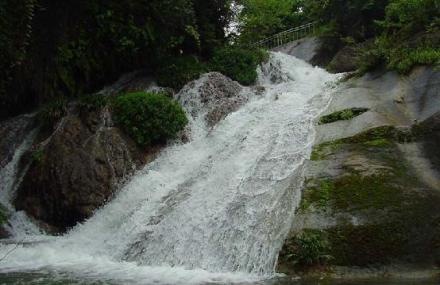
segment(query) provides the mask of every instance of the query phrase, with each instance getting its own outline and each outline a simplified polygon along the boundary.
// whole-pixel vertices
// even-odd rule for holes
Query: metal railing
[[[315,33],[317,22],[313,22],[303,25],[281,32],[270,37],[264,39],[252,44],[253,47],[257,47],[261,48],[272,49],[289,43],[298,40],[307,36],[311,34]]]

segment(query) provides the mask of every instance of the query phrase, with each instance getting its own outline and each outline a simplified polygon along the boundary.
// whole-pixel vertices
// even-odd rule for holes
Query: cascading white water
[[[329,101],[331,90],[330,85],[337,77],[295,58],[278,53],[273,53],[270,60],[259,72],[259,81],[266,89],[262,95],[256,95],[248,88],[244,89],[249,100],[243,107],[229,115],[212,129],[207,127],[202,114],[206,113],[199,101],[197,86],[187,90],[182,103],[191,115],[190,121],[192,136],[189,143],[177,143],[168,147],[155,161],[136,174],[114,199],[83,224],[78,226],[64,236],[48,242],[31,246],[20,246],[4,260],[0,262],[0,272],[35,270],[55,270],[92,278],[124,280],[125,283],[167,283],[232,282],[270,276],[274,273],[278,253],[289,230],[291,220],[300,198],[303,162],[309,157],[314,137],[313,122]],[[0,249],[0,256],[8,252],[15,245],[2,245]]]

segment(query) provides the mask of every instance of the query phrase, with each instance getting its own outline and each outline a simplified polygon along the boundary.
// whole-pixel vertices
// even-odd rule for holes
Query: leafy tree
[[[257,76],[257,72],[256,70],[259,64],[267,59],[268,54],[260,50],[251,50],[235,47],[226,47],[221,49],[216,50],[210,64],[212,70],[220,72],[244,85],[250,85],[256,82]]]
[[[240,0],[239,3],[244,6],[239,18],[241,23],[240,38],[241,42],[246,43],[254,42],[276,33],[302,24],[304,20],[304,13],[302,12],[303,0]]]
[[[175,58],[192,55],[209,55],[213,49],[225,43],[224,29],[229,19],[229,0],[66,0],[62,1],[48,0],[2,0],[0,4],[0,49],[2,69],[0,71],[0,119],[59,97],[74,97],[87,93],[93,93],[125,72],[141,68],[153,70],[160,68],[166,58]]]

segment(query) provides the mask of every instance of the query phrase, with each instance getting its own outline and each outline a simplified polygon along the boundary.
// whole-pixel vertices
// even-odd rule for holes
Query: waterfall
[[[87,278],[122,280],[124,284],[176,283],[187,284],[217,282],[239,282],[273,276],[278,254],[288,233],[291,221],[299,202],[304,161],[309,158],[315,135],[313,124],[319,114],[327,105],[337,77],[293,57],[279,53],[272,53],[269,61],[259,71],[259,84],[264,86],[264,92],[256,92],[251,88],[242,89],[248,101],[237,111],[232,113],[213,127],[209,127],[204,120],[205,108],[200,100],[197,83],[183,91],[181,102],[190,117],[191,140],[186,143],[175,143],[166,148],[156,160],[137,173],[121,190],[116,197],[83,224],[79,225],[64,236],[30,246],[19,246],[0,265],[0,272],[49,270]],[[14,245],[1,245],[0,256],[10,251]]]

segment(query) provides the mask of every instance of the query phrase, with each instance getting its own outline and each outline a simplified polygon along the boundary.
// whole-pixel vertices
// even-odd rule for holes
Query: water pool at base
[[[124,281],[84,280],[72,277],[68,277],[64,274],[58,273],[6,273],[0,274],[0,285],[146,285],[157,284],[152,280],[148,280],[132,282],[128,280]],[[334,285],[436,285],[440,284],[440,278],[436,279],[414,279],[410,280],[400,279],[382,279],[360,280],[302,280],[287,277],[282,278],[260,281],[241,283],[224,283],[220,282],[200,283],[201,285],[208,284],[214,284],[225,285],[229,284],[250,285]],[[176,284],[170,283],[170,285],[174,285]],[[180,284],[184,283],[175,283]]]

